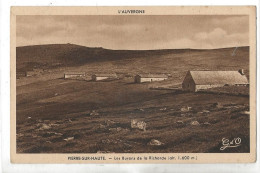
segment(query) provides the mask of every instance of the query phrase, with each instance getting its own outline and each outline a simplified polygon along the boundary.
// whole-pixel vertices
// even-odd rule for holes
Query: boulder
[[[223,108],[223,105],[221,103],[217,102],[215,103],[213,103],[213,107],[219,108]]]
[[[131,119],[131,128],[136,129],[138,129],[146,131],[146,123],[143,121],[138,121],[137,119],[133,119],[132,121]]]
[[[206,126],[212,125],[208,122],[205,122],[201,125]]]
[[[74,140],[74,137],[70,137],[63,139],[68,142],[69,141]]]
[[[180,109],[182,112],[187,112],[191,110],[191,107],[187,106],[183,107]]]
[[[106,120],[105,122],[106,126],[110,126],[115,124],[116,122],[112,120]]]
[[[160,140],[153,139],[148,143],[148,145],[159,146],[165,144],[159,141]]]
[[[143,112],[145,110],[141,108],[139,110]]]
[[[100,114],[94,110],[89,114],[92,116],[98,116]]]
[[[176,121],[176,124],[184,124],[184,122],[179,120],[180,121]]]
[[[43,124],[45,123],[41,124],[39,130],[47,130],[51,128],[51,126],[47,124]]]
[[[192,121],[190,124],[194,126],[197,126],[201,124],[197,121]]]
[[[250,111],[242,111],[241,114],[244,115],[250,115]]]
[[[210,111],[206,110],[201,111],[204,113],[210,113]]]

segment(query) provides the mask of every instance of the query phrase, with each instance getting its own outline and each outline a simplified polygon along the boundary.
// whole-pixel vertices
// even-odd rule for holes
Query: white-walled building
[[[96,74],[92,75],[92,80],[94,81],[98,81],[108,79],[116,79],[117,77],[117,75],[115,74]]]
[[[168,76],[164,74],[139,74],[135,76],[135,83],[151,82],[158,81],[162,81],[168,79]]]
[[[79,77],[84,77],[85,76],[85,72],[68,72],[64,73],[64,79],[72,78]]]

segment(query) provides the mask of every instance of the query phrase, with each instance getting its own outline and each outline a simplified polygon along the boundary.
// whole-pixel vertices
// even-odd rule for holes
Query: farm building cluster
[[[248,80],[244,73],[244,69],[241,69],[237,71],[188,71],[182,83],[182,90],[195,92],[211,88],[227,86],[247,86],[249,85]],[[150,82],[163,81],[168,79],[169,75],[170,74],[154,74],[148,73],[150,74],[138,74],[134,76],[134,83],[141,83]],[[91,77],[92,81],[100,81],[108,79],[116,79],[119,77],[115,74],[105,73],[101,74],[93,74]],[[69,73],[65,73],[64,76],[65,79],[69,78],[80,77],[87,75],[83,72],[71,72]]]
[[[188,71],[185,76],[181,86],[182,90],[187,91],[196,92],[202,90],[219,87],[228,86],[248,86],[249,84],[248,80],[245,74],[243,69],[239,69],[238,71],[205,71],[207,70],[201,71]],[[93,81],[97,81],[110,80],[119,79],[118,75],[114,73],[99,73],[88,75],[84,72],[64,72],[64,79],[72,79],[87,78]],[[134,76],[132,76],[134,83],[139,83],[156,82],[168,80],[171,75],[169,74],[157,74],[147,73],[145,74],[137,74]],[[16,71],[16,78],[18,79],[22,77],[29,77],[37,75],[42,73],[44,71],[35,69],[37,70],[25,71]]]
[[[168,78],[168,76],[164,74],[152,74],[148,73],[150,74],[137,74],[134,78],[134,82],[137,83],[151,82],[167,80]],[[92,81],[100,81],[108,79],[116,79],[118,78],[117,74],[112,73],[97,73],[99,74],[95,74],[91,75],[91,76]],[[85,72],[67,72],[65,73],[64,74],[64,79],[74,78],[78,78],[86,76]]]

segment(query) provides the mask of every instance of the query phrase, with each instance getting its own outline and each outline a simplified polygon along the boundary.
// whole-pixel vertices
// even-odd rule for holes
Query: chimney
[[[245,69],[239,69],[238,71],[241,75],[245,75],[244,70]]]

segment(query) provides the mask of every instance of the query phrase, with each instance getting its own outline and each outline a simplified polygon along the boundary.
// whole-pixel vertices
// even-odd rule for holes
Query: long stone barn
[[[194,92],[210,88],[226,86],[245,86],[249,84],[248,81],[247,77],[245,76],[243,68],[238,71],[188,71],[183,81],[182,85],[182,89],[185,91],[190,91]]]
[[[95,81],[99,81],[107,79],[116,79],[117,77],[117,75],[116,74],[112,74],[106,73],[108,74],[96,74],[92,75],[92,80]]]
[[[162,81],[168,79],[168,76],[164,74],[139,74],[135,76],[135,83],[151,82],[158,81]]]
[[[65,72],[64,75],[64,79],[73,78],[80,77],[84,77],[86,75],[85,72]]]

